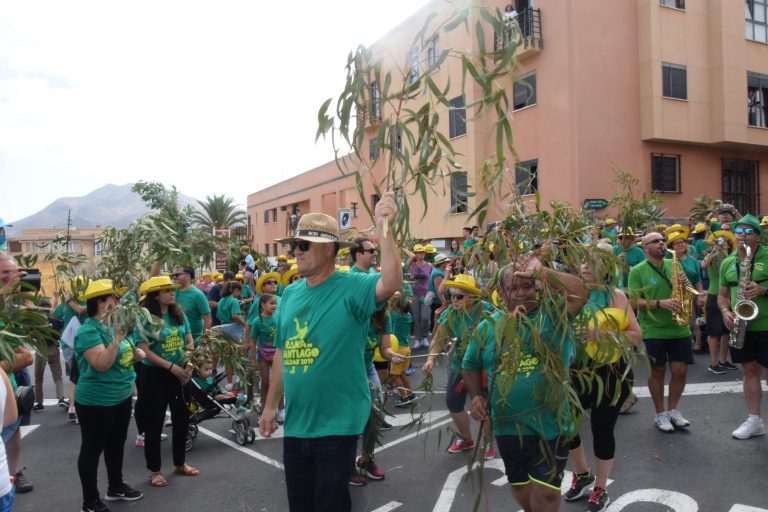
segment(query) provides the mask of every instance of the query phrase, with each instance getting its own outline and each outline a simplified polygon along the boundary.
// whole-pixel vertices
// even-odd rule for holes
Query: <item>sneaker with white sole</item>
[[[741,424],[732,434],[733,437],[737,439],[744,440],[754,436],[764,435],[766,432],[762,419],[758,418],[747,417],[749,418]]]
[[[601,512],[605,511],[611,501],[606,490],[606,489],[595,486],[592,491],[586,507],[586,512]]]
[[[571,485],[568,491],[564,495],[565,501],[574,501],[579,499],[586,495],[596,480],[595,475],[588,469],[586,472],[580,473],[573,472]]]
[[[142,434],[137,434],[136,439],[135,446],[144,448],[145,444],[145,436]]]
[[[655,416],[655,426],[660,430],[664,432],[674,432],[674,427],[671,422],[666,411],[661,413],[660,413]]]
[[[673,410],[668,411],[667,415],[671,424],[675,427],[681,428],[685,428],[690,426],[690,422],[682,416],[682,414],[678,411],[673,409]]]
[[[110,501],[135,501],[143,498],[143,494],[139,491],[132,488],[126,484],[124,482],[120,488],[113,489],[109,489],[105,497],[105,500]]]

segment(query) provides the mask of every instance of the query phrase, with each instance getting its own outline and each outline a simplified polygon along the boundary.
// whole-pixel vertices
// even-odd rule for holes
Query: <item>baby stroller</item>
[[[189,381],[192,399],[189,405],[191,413],[186,440],[185,451],[191,451],[194,446],[199,430],[198,425],[203,421],[219,417],[228,416],[233,420],[232,425],[237,443],[241,445],[253,443],[256,437],[256,430],[250,426],[249,420],[243,414],[236,414],[224,407],[238,402],[237,396],[220,400],[216,400],[207,393],[218,388],[218,385],[225,376],[223,372],[215,377],[213,384],[207,389],[203,389],[193,380]]]

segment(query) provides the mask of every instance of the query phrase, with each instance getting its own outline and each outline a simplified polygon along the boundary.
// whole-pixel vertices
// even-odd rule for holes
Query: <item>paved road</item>
[[[651,403],[644,388],[638,388],[641,399],[630,414],[622,416],[617,427],[617,456],[609,491],[613,503],[609,511],[768,512],[768,436],[742,441],[731,440],[730,433],[745,418],[745,411],[739,383],[740,370],[719,377],[706,372],[707,356],[696,356],[696,363],[690,367],[687,392],[679,408],[693,424],[689,430],[666,435],[653,428]],[[169,487],[155,490],[148,485],[142,450],[133,446],[135,429],[132,423],[125,454],[125,480],[145,493],[145,499],[134,503],[111,505],[115,511],[189,511],[204,510],[251,511],[287,511],[281,462],[281,439],[259,439],[244,448],[234,443],[230,420],[216,419],[204,423],[194,450],[189,453],[188,461],[202,470],[200,478],[170,477]],[[500,459],[485,464],[482,483],[463,480],[469,462],[466,455],[449,455],[446,451],[450,425],[442,395],[437,393],[431,406],[432,424],[417,435],[397,428],[383,434],[384,445],[378,449],[377,462],[386,470],[386,480],[351,489],[355,511],[430,511],[439,512],[471,510],[478,493],[483,493],[483,511],[517,511],[504,479]],[[79,511],[81,497],[76,462],[79,446],[79,431],[56,406],[34,414],[33,423],[24,437],[22,462],[36,490],[17,498],[15,511]],[[407,411],[395,410],[394,423],[402,425],[411,420]],[[170,469],[170,442],[163,443],[164,469]],[[436,370],[435,389],[441,389],[445,379],[444,371]],[[582,511],[584,503],[562,505],[562,511]],[[105,491],[106,475],[101,467],[100,488]],[[585,435],[586,452],[591,456],[590,434]],[[44,391],[51,397],[52,383],[47,379]]]

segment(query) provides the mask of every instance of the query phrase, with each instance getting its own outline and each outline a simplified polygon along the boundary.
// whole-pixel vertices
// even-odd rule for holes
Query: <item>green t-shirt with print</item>
[[[78,379],[76,400],[79,404],[91,406],[111,406],[119,404],[131,396],[133,383],[135,379],[134,362],[134,350],[128,339],[123,339],[120,345],[120,350],[111,366],[105,371],[98,371],[89,364],[84,354],[89,349],[99,345],[106,347],[112,342],[112,337],[108,332],[106,326],[90,316],[76,333],[74,347],[76,360],[80,374]]]
[[[256,315],[249,323],[250,329],[250,337],[257,341],[257,346],[272,346],[275,338],[277,325],[276,314],[270,317]]]
[[[234,322],[233,315],[242,315],[239,302],[239,299],[231,295],[224,297],[219,301],[217,308],[217,318],[222,325],[232,323]]]
[[[382,337],[388,335],[392,334],[392,323],[389,315],[386,315],[386,319],[383,331],[377,328],[371,320],[366,338],[366,342],[364,354],[364,367],[367,368],[373,364],[376,348],[381,346]]]
[[[537,435],[546,440],[573,433],[573,424],[562,380],[568,378],[568,367],[573,348],[569,323],[555,321],[546,311],[558,311],[562,309],[554,301],[548,305],[542,305],[535,309],[529,317],[532,325],[539,334],[542,345],[531,342],[531,330],[528,323],[518,322],[514,343],[519,345],[522,351],[515,375],[510,378],[504,371],[496,372],[497,364],[501,361],[502,367],[511,366],[513,361],[507,361],[517,350],[510,352],[508,343],[503,346],[499,355],[497,348],[495,329],[504,325],[506,314],[498,311],[478,325],[477,334],[470,342],[462,362],[462,368],[471,371],[485,370],[491,380],[488,387],[493,389],[490,399],[494,435]],[[558,377],[546,372],[541,362],[545,359],[543,350],[551,351],[559,360],[562,375]]]
[[[632,245],[629,250],[625,250],[620,246],[614,246],[614,255],[618,257],[622,252],[626,253],[625,262],[629,268],[621,272],[622,276],[622,287],[626,290],[628,283],[629,269],[642,262],[645,261],[646,257],[645,253],[642,248],[635,245]]]
[[[413,320],[410,312],[401,313],[394,308],[390,313],[390,318],[392,326],[392,333],[397,337],[399,346],[404,347],[409,346],[409,339]]]
[[[628,285],[629,294],[631,298],[640,298],[650,301],[670,299],[672,294],[671,274],[672,270],[672,260],[663,259],[661,268],[647,260],[637,265],[630,270]],[[691,331],[688,324],[680,326],[674,321],[672,312],[666,309],[658,308],[652,308],[640,307],[637,317],[640,324],[644,339],[678,339],[691,336]]]
[[[740,271],[740,256],[738,250],[726,258],[721,265],[720,270],[720,287],[730,287],[730,291],[731,309],[737,300],[738,286]],[[752,260],[751,280],[762,286],[768,286],[768,249],[764,246],[759,246]],[[759,309],[758,317],[747,323],[747,331],[750,332],[768,331],[768,297],[762,296],[751,299]]]
[[[365,342],[371,316],[380,306],[375,303],[375,289],[381,274],[370,275],[337,271],[320,284],[310,287],[305,279],[286,288],[277,317],[276,347],[282,350],[282,362],[286,412],[284,436],[288,437],[311,438],[335,435],[361,435],[370,413],[371,399],[363,355]]]
[[[207,314],[210,315],[211,311],[206,295],[196,287],[192,286],[187,290],[176,289],[176,303],[183,308],[189,322],[192,335],[195,340],[199,338],[203,335],[204,322],[202,317]]]
[[[167,313],[162,316],[163,325],[158,334],[154,335],[149,334],[147,341],[139,341],[139,343],[147,343],[151,351],[169,363],[180,364],[186,350],[186,335],[191,333],[189,323],[185,315],[183,315],[183,324],[175,324]],[[148,366],[154,366],[147,357],[141,362]],[[134,340],[142,340],[141,335],[135,330],[134,335]]]
[[[456,342],[453,348],[453,357],[451,361],[451,369],[455,372],[460,371],[463,357],[470,340],[476,332],[477,327],[484,318],[484,312],[490,312],[494,310],[493,306],[489,303],[481,300],[480,303],[472,305],[466,312],[460,312],[452,305],[448,307],[442,312],[437,321],[439,325],[445,329],[449,338],[457,338]]]

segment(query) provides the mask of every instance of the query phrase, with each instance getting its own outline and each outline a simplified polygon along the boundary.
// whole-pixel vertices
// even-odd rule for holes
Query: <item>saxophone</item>
[[[751,249],[748,245],[744,244],[745,256],[739,263],[740,269],[736,300],[733,310],[735,317],[733,326],[730,331],[729,340],[729,345],[737,349],[743,348],[748,322],[756,318],[759,312],[758,307],[754,301],[745,298],[745,292],[746,286],[751,282],[751,264],[752,256]]]
[[[681,309],[673,313],[673,318],[678,326],[689,325],[693,317],[693,297],[699,295],[698,291],[691,287],[686,276],[685,283],[681,282],[679,261],[675,251],[667,249],[672,255],[672,269],[671,273],[672,289],[672,299],[678,301],[681,305]]]

